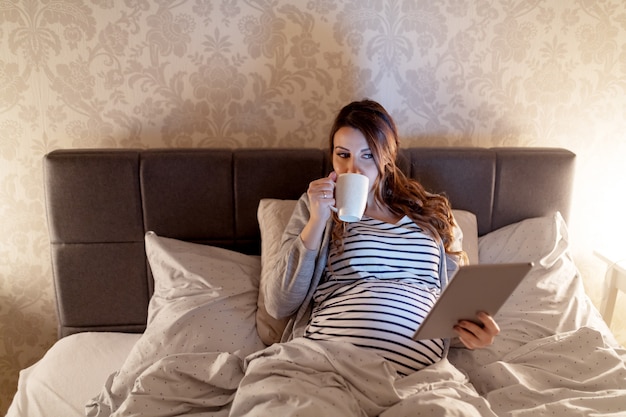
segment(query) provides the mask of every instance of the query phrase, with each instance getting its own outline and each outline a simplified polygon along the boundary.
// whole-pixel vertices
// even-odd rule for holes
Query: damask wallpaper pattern
[[[626,191],[626,4],[621,0],[370,0],[310,0],[297,2],[281,0],[13,0],[0,3],[0,412],[4,412],[15,389],[18,370],[35,362],[56,339],[56,322],[43,194],[41,161],[44,154],[56,148],[103,147],[323,147],[334,112],[351,100],[371,97],[384,104],[397,120],[405,146],[428,145],[463,146],[563,146],[579,154],[575,206],[570,225],[576,244],[575,252],[593,298],[599,303],[602,266],[590,255],[593,248],[619,232],[625,235],[623,215],[626,203],[614,197]]]

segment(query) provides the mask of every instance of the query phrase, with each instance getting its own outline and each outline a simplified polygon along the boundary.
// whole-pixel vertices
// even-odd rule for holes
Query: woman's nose
[[[354,160],[350,160],[347,167],[347,172],[350,173],[361,173],[361,171],[358,166],[358,164],[356,164]]]

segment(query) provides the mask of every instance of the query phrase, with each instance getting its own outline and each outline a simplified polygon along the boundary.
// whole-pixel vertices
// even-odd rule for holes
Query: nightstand
[[[595,255],[607,264],[607,269],[605,277],[603,299],[601,305],[600,312],[607,324],[610,326],[615,306],[618,291],[626,292],[626,254],[621,254],[611,253],[607,251],[594,251]]]

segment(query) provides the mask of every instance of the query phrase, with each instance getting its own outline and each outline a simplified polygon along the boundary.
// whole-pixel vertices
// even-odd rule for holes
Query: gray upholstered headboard
[[[144,232],[151,230],[162,236],[220,246],[248,253],[259,253],[260,244],[257,217],[257,206],[261,198],[297,199],[306,189],[310,181],[330,172],[330,161],[325,151],[316,149],[162,149],[158,150],[59,150],[46,155],[44,162],[46,201],[59,323],[59,336],[84,331],[116,331],[139,332],[145,328],[147,307],[152,291],[152,278],[144,256]],[[432,192],[446,192],[454,208],[469,210],[477,215],[480,235],[526,218],[541,216],[557,211],[568,217],[576,155],[566,150],[551,148],[412,148],[402,150],[399,163],[409,175],[420,180]]]

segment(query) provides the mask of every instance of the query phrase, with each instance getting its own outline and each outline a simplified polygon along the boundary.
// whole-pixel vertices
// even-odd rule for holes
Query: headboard
[[[298,199],[310,181],[328,174],[332,166],[326,151],[318,149],[115,149],[92,150],[56,150],[44,157],[45,192],[60,337],[82,331],[107,331],[140,332],[145,329],[147,309],[153,285],[144,250],[144,234],[151,230],[162,236],[223,247],[256,255],[260,250],[260,235],[257,219],[257,207],[261,198]],[[429,191],[447,194],[454,208],[476,213],[480,235],[526,218],[542,216],[558,210],[568,219],[576,155],[567,150],[558,148],[442,148],[402,148],[398,163],[407,174],[421,181]]]

